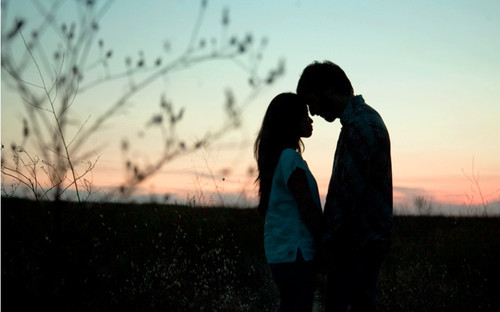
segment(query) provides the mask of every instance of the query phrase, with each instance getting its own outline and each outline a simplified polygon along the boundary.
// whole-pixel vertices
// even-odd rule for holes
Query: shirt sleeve
[[[301,157],[299,153],[292,149],[288,148],[283,151],[281,157],[280,173],[283,178],[285,185],[289,179],[291,175],[297,168],[306,169],[304,162]]]

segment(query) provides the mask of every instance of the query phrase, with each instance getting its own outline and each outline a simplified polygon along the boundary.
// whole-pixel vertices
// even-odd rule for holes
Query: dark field
[[[277,294],[264,258],[262,239],[263,219],[253,210],[210,208],[195,208],[149,204],[144,205],[96,204],[88,206],[64,203],[39,203],[21,200],[2,198],[1,214],[2,246],[2,311],[38,310],[42,309],[72,311],[275,311],[277,307]],[[500,311],[500,218],[395,217],[392,249],[383,266],[379,288],[381,311]],[[320,312],[324,278],[318,276],[317,308]]]

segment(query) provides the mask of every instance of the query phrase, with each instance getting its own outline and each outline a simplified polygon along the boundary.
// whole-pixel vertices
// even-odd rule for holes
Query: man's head
[[[297,88],[297,94],[301,95],[306,101],[312,115],[318,115],[322,117],[327,121],[331,122],[340,117],[345,107],[346,100],[354,95],[354,91],[350,82],[343,70],[337,65],[329,61],[319,62],[316,61],[305,68],[299,80]]]

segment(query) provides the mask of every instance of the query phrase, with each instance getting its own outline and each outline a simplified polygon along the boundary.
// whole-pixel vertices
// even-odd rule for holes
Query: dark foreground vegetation
[[[44,310],[85,311],[275,311],[277,307],[277,292],[271,280],[263,253],[262,236],[263,219],[252,209],[195,208],[149,204],[139,205],[104,204],[80,205],[72,203],[39,203],[18,199],[2,198],[1,208],[2,252],[2,311]],[[380,291],[381,311],[499,311],[500,307],[500,218],[395,217],[394,242],[390,255],[384,263],[379,287]],[[324,277],[318,276],[317,302],[321,302],[324,287]],[[321,304],[317,303],[316,309],[321,311]]]

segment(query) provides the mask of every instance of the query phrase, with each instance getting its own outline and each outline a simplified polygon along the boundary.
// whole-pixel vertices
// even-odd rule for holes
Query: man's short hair
[[[304,69],[298,83],[297,90],[297,94],[304,95],[311,93],[321,92],[327,89],[331,90],[334,94],[350,96],[348,95],[354,95],[354,91],[350,81],[343,70],[337,65],[332,62],[328,61],[319,62],[315,61]]]

